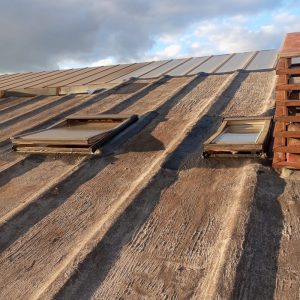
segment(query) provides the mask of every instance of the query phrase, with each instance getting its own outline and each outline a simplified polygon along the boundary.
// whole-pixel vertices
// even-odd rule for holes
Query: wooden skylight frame
[[[221,157],[232,157],[236,156],[241,157],[254,157],[252,156],[266,157],[266,146],[268,141],[270,126],[272,121],[272,117],[248,117],[246,118],[225,118],[218,129],[204,144],[203,156],[206,157],[214,156]]]
[[[138,119],[137,115],[124,115],[101,114],[97,115],[76,115],[70,116],[59,122],[45,129],[19,135],[11,138],[13,145],[13,149],[18,152],[33,153],[66,153],[89,154],[100,154],[101,150],[100,147],[105,143]]]

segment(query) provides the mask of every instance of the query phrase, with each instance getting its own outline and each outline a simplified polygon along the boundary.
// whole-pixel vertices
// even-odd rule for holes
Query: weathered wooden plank
[[[300,153],[300,145],[298,146],[282,146],[274,148],[275,151],[278,152],[293,153]]]
[[[291,162],[283,161],[279,161],[281,162],[273,163],[273,168],[282,168],[286,167],[287,168],[300,169],[300,163]]]
[[[300,138],[300,131],[278,131],[280,132],[276,132],[274,133],[275,137],[283,137],[288,138],[286,137],[293,138]]]
[[[294,90],[299,90],[300,92],[300,84],[280,84],[276,86],[276,90],[279,91],[285,90],[289,91]],[[282,76],[284,76],[283,74]]]
[[[300,76],[300,68],[298,67],[296,68],[287,68],[277,69],[276,72],[277,75],[297,75],[299,74]]]
[[[288,100],[282,101],[278,100],[280,101],[276,101],[276,105],[277,107],[279,106],[283,106],[287,107],[292,106],[300,106],[300,100]]]
[[[300,122],[300,116],[275,116],[275,121],[279,121],[288,123],[291,122]]]
[[[97,91],[104,89],[108,89],[113,87],[117,85],[117,83],[113,84],[105,83],[101,84],[94,84],[78,86],[68,86],[62,87],[60,88],[59,93],[60,95],[71,94],[82,94],[89,93],[91,94]]]
[[[278,101],[282,100],[285,101],[283,100],[288,100],[288,92],[286,91],[276,91],[276,100],[280,100]]]
[[[276,85],[280,85],[289,84],[289,76],[287,75],[279,75],[278,74],[277,79]]]
[[[27,88],[11,89],[2,91],[3,95],[3,96],[7,97],[11,96],[20,97],[32,97],[37,95],[48,96],[54,96],[59,95],[59,88],[52,87],[50,88]]]

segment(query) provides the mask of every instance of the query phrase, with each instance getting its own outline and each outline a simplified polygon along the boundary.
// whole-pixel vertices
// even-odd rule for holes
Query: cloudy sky
[[[300,0],[215,0],[211,1],[187,0],[63,0],[56,1],[45,0],[1,0],[0,19],[0,73],[91,66],[193,56],[278,48],[285,32],[300,31]]]

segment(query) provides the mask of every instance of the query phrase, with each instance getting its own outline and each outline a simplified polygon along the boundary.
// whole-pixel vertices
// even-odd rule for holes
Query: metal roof
[[[35,88],[58,87],[86,85],[92,85],[115,82],[121,82],[132,77],[141,78],[155,78],[164,75],[176,76],[193,75],[202,72],[210,74],[214,73],[231,72],[240,69],[252,71],[266,69],[273,69],[276,62],[276,50],[266,50],[268,51],[250,52],[200,57],[194,57],[181,59],[157,61],[141,63],[114,65],[116,66],[104,66],[100,67],[42,72],[31,72],[1,76],[0,79],[0,90],[27,88]]]

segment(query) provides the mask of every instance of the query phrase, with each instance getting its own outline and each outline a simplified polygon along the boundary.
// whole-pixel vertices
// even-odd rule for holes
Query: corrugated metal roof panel
[[[192,75],[202,72],[209,73],[214,72],[218,67],[219,66],[223,64],[230,56],[231,55],[228,54],[224,55],[217,55],[212,57],[199,66],[187,74]]]
[[[164,64],[157,68],[149,72],[142,76],[140,77],[143,78],[149,78],[158,77],[173,69],[188,60],[187,58],[183,59],[178,59],[167,62],[169,63]]]
[[[45,87],[52,86],[56,83],[58,82],[60,83],[59,86],[61,86],[62,81],[72,78],[73,78],[79,75],[84,74],[96,68],[90,68],[86,67],[88,68],[82,68],[74,69],[74,72],[66,73],[61,76],[60,76],[42,81],[33,85],[35,87]]]
[[[246,68],[246,70],[259,70],[270,69],[274,68],[274,65],[276,61],[277,57],[277,50],[263,50],[265,51],[260,51],[253,60]]]
[[[132,77],[139,77],[161,66],[164,64],[165,64],[170,60],[163,60],[161,61],[157,61],[149,63],[143,67],[137,70],[127,74],[119,78],[118,77],[118,81],[122,81],[130,79]]]
[[[174,69],[168,72],[167,75],[174,76],[181,76],[185,75],[197,67],[202,63],[209,58],[209,56],[205,56],[203,57],[196,57],[188,59],[186,62],[180,65]]]
[[[27,84],[22,84],[22,88],[37,87],[42,86],[46,86],[48,82],[50,82],[53,80],[58,80],[63,79],[67,76],[71,77],[79,71],[78,69],[72,69],[68,70],[65,70],[62,72],[55,74],[55,76],[49,76],[51,77],[46,76],[45,78],[37,78],[36,80],[32,81],[31,81]]]
[[[1,85],[12,80],[14,80],[26,77],[27,75],[27,77],[35,73],[29,72],[25,72],[27,73],[22,73],[10,74],[2,75],[0,78],[0,85]]]
[[[65,79],[57,80],[56,79],[50,82],[47,82],[47,87],[62,87],[71,84],[75,82],[86,78],[93,75],[98,74],[98,75],[102,72],[106,70],[111,69],[116,66],[104,66],[100,67],[97,67],[82,69],[83,72],[79,72],[75,74],[73,74],[73,76],[68,75]]]
[[[248,62],[251,61],[245,69],[252,71],[266,69],[273,69],[276,61],[277,54],[276,50],[259,51],[253,59],[254,52],[250,52],[233,54],[188,58],[173,60],[164,60],[151,62],[128,64],[105,66],[94,68],[88,68],[61,70],[38,72],[31,72],[15,74],[5,74],[0,77],[0,90],[6,90],[20,88],[30,88],[63,87],[74,86],[112,82],[113,81],[120,82],[128,80],[132,77],[141,78],[153,78],[161,76],[165,74],[172,76],[194,75],[201,72],[210,73],[215,73],[232,72],[238,69],[244,69]]]
[[[231,72],[240,69],[244,68],[246,63],[251,59],[256,52],[246,52],[244,53],[240,53],[236,54],[230,58],[227,62],[216,71],[216,73]]]
[[[137,70],[146,65],[148,64],[146,63],[139,63],[135,64],[132,64],[116,72],[110,74],[100,79],[89,82],[89,84],[95,84],[105,82],[109,82],[114,80],[118,80],[121,77],[133,71]]]
[[[10,83],[16,83],[23,82],[28,79],[35,78],[37,78],[42,75],[49,74],[54,72],[56,71],[41,71],[43,72],[38,72],[32,73],[34,72],[27,73],[23,73],[19,74],[15,77],[10,75],[10,76],[2,80],[0,80],[0,88],[9,84]]]
[[[46,72],[36,73],[32,73],[32,76],[27,77],[23,79],[21,77],[20,79],[15,81],[16,80],[10,81],[10,82],[0,86],[2,87],[0,88],[6,89],[20,87],[24,87],[28,85],[29,84],[31,84],[43,79],[53,78],[62,74],[66,72],[71,70],[57,70],[55,71]]]
[[[87,84],[93,81],[95,81],[104,77],[115,72],[116,72],[129,66],[131,64],[125,64],[121,65],[118,65],[114,66],[111,68],[105,69],[105,70],[90,76],[79,79],[67,85],[68,86],[78,85],[82,85]]]

